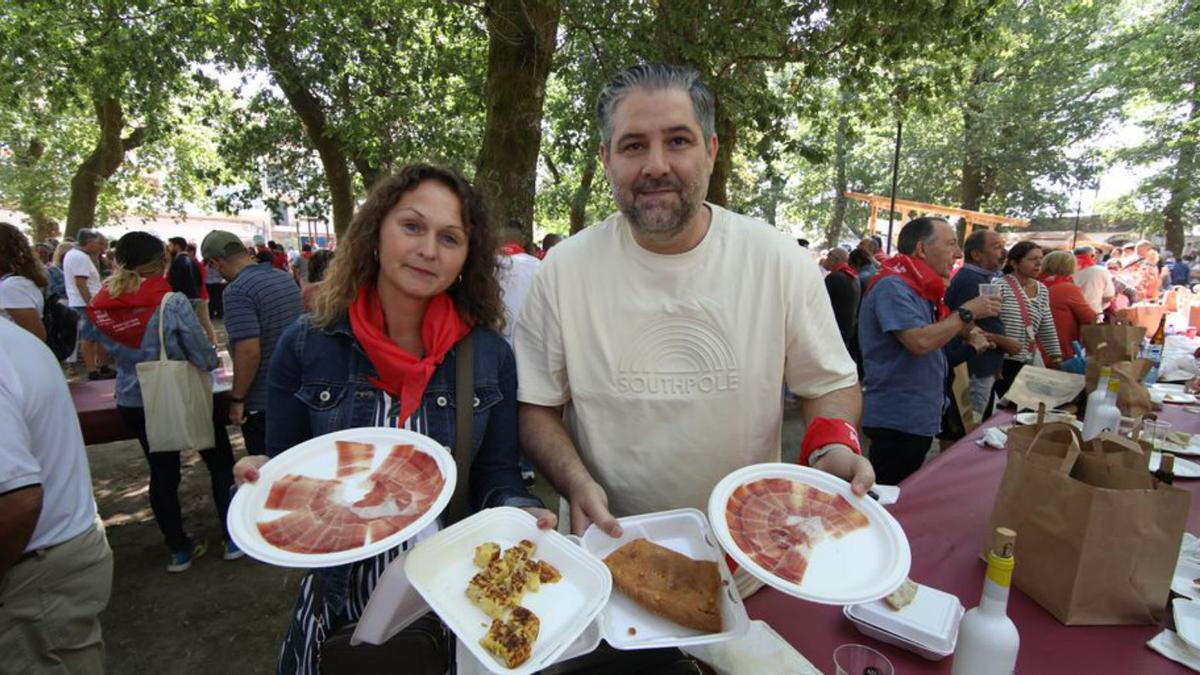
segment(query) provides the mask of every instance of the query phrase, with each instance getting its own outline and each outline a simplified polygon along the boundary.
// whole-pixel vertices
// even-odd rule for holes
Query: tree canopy
[[[136,212],[199,209],[234,211],[260,205],[347,228],[357,204],[379,177],[412,160],[447,163],[474,178],[492,203],[492,227],[516,219],[527,230],[578,231],[614,208],[597,154],[595,96],[615,71],[643,59],[666,60],[699,70],[718,96],[719,149],[709,199],[832,242],[861,233],[865,215],[840,196],[846,189],[888,194],[896,124],[903,125],[899,195],[1025,217],[1067,213],[1075,195],[1115,163],[1141,168],[1146,180],[1114,207],[1134,215],[1149,232],[1161,227],[1172,249],[1181,248],[1185,223],[1200,215],[1195,187],[1200,111],[1200,24],[1195,0],[938,0],[805,0],[677,0],[590,2],[578,0],[351,0],[335,3],[251,0],[21,1],[0,7],[0,203],[28,214],[33,235],[41,238]],[[1106,153],[1101,141],[1117,127],[1135,124],[1146,132],[1137,145]]]

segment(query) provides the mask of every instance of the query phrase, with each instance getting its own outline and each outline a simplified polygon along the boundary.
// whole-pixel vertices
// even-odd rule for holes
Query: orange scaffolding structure
[[[902,224],[913,214],[963,218],[967,222],[964,237],[969,235],[976,225],[992,230],[1001,225],[1008,225],[1016,227],[1028,227],[1030,222],[1024,219],[1002,216],[948,206],[932,204],[902,199],[895,199],[896,212],[902,217],[898,221]],[[878,215],[881,210],[886,214],[891,207],[891,196],[875,195],[849,191],[843,194],[847,198],[866,203],[870,208],[869,230],[871,235],[876,234]]]

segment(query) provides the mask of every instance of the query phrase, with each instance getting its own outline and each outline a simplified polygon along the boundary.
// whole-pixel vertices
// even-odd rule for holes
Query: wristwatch
[[[968,324],[972,323],[974,319],[974,315],[972,311],[964,307],[960,307],[955,311],[961,320],[964,324]]]

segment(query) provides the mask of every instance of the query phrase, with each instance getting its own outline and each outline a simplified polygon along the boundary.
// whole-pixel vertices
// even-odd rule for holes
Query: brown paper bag
[[[1163,617],[1191,500],[1191,493],[1159,483],[1143,468],[1130,468],[1133,459],[1121,455],[1138,452],[1133,446],[1110,437],[1098,437],[1098,443],[1083,443],[1072,425],[1047,423],[1036,430],[1031,438],[1009,435],[1011,447],[1028,446],[1009,450],[1007,465],[995,503],[982,552],[990,551],[992,534],[998,526],[1017,531],[1016,565],[1013,578],[1017,586],[1065,625],[1157,624]]]
[[[1141,382],[1152,366],[1150,361],[1143,359],[1105,364],[1112,370],[1112,376],[1120,381],[1117,404],[1123,416],[1136,418],[1152,411],[1152,407],[1148,390]],[[1089,394],[1095,390],[1099,382],[1101,364],[1088,357],[1086,368],[1086,390]]]
[[[1081,339],[1089,361],[1094,360],[1103,365],[1136,359],[1140,353],[1141,345],[1146,333],[1145,329],[1139,326],[1112,324],[1095,324],[1081,326]]]
[[[954,368],[952,375],[951,389],[960,417],[964,433],[969,433],[977,427],[984,411],[974,410],[969,396],[970,378],[966,362]]]
[[[1119,310],[1117,314],[1117,321],[1120,323],[1144,328],[1147,333],[1151,334],[1156,331],[1162,317],[1167,311],[1163,305],[1155,303],[1138,303],[1127,308]]]

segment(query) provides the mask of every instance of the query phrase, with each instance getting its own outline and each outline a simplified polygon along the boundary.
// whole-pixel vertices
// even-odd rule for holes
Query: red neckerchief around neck
[[[471,330],[471,325],[462,318],[449,295],[443,292],[432,298],[426,307],[421,330],[425,356],[420,358],[399,346],[387,335],[383,310],[377,288],[372,285],[360,288],[349,309],[349,317],[352,330],[378,374],[371,382],[400,402],[399,424],[403,424],[419,406],[423,394],[436,368],[451,348]]]
[[[879,281],[890,276],[898,276],[924,299],[935,304],[937,320],[943,320],[949,313],[949,309],[944,302],[946,288],[944,280],[922,259],[907,254],[897,253],[883,262],[879,272],[872,277],[870,288],[874,287]]]
[[[145,332],[154,313],[158,310],[164,295],[172,291],[169,281],[160,275],[143,279],[137,291],[122,294],[116,297],[111,296],[107,287],[102,288],[89,304],[87,311],[89,317],[98,330],[123,345],[133,348],[140,348]]]

